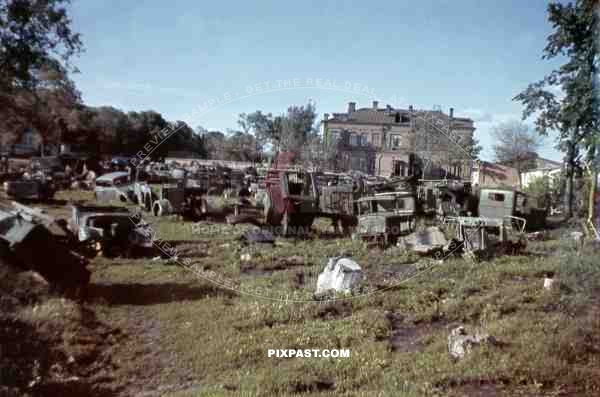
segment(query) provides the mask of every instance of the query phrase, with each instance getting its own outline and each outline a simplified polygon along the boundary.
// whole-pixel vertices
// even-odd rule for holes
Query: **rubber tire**
[[[152,214],[157,217],[161,217],[162,216],[167,215],[170,213],[168,209],[168,203],[164,201],[167,201],[165,200],[156,200],[153,205],[152,210]]]
[[[197,219],[202,219],[207,216],[206,215],[208,211],[207,207],[207,203],[205,199],[203,198],[195,198],[197,199],[192,199],[192,212],[193,216]]]
[[[350,235],[350,223],[344,216],[338,218],[337,223],[337,230],[341,230],[342,236],[346,237]]]
[[[146,193],[145,196],[144,203],[144,207],[146,211],[150,212],[152,209],[152,202],[150,193]]]
[[[286,211],[283,215],[281,220],[282,232],[282,236],[286,237],[289,235],[290,231],[289,232],[290,224],[290,214]]]

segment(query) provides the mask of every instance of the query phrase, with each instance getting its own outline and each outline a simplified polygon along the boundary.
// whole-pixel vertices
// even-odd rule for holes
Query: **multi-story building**
[[[329,151],[333,151],[334,166],[338,171],[357,170],[371,174],[390,176],[407,176],[419,173],[421,177],[451,177],[470,178],[470,159],[467,147],[473,143],[473,133],[475,129],[471,119],[454,117],[453,108],[447,115],[440,110],[416,110],[411,106],[407,109],[395,109],[389,106],[378,108],[378,102],[374,101],[371,107],[356,109],[355,102],[350,102],[346,113],[325,114],[321,126],[325,144]]]

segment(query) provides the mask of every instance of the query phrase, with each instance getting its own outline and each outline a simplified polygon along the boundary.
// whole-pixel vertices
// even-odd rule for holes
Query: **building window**
[[[361,135],[360,138],[360,145],[363,146],[367,146],[368,144],[367,136],[365,135]]]
[[[401,144],[401,140],[400,136],[396,135],[392,136],[392,148],[399,148]]]
[[[340,135],[339,131],[335,130],[331,130],[333,131],[330,131],[331,140],[331,144],[335,144],[339,141],[340,137]]]
[[[405,176],[405,161],[395,160],[393,162],[393,175],[391,176]]]
[[[371,138],[372,140],[372,145],[377,147],[380,146],[380,134],[372,134]]]
[[[504,194],[500,193],[489,192],[488,197],[489,200],[503,202],[505,198]]]
[[[353,146],[358,146],[358,139],[359,137],[355,134],[351,134],[350,137],[350,145]]]
[[[30,146],[33,146],[33,133],[29,132],[26,132],[23,137],[23,144]]]

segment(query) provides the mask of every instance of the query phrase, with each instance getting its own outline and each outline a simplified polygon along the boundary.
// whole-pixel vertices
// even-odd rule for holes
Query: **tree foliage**
[[[524,189],[525,192],[530,194],[540,200],[540,205],[545,208],[555,208],[560,207],[564,196],[565,182],[564,175],[559,175],[551,176],[547,175],[533,179]]]
[[[519,180],[521,185],[521,173],[531,169],[535,166],[537,155],[537,151],[541,143],[541,139],[539,135],[523,122],[515,121],[509,121],[495,126],[492,130],[492,135],[496,142],[493,147],[495,155],[495,160],[500,163],[508,165],[516,169],[519,175]]]
[[[524,104],[523,118],[536,115],[536,128],[539,133],[546,135],[550,131],[558,131],[558,147],[566,153],[567,171],[570,187],[567,194],[568,214],[572,214],[573,190],[573,173],[579,159],[579,154],[582,149],[590,160],[596,156],[599,132],[600,114],[600,97],[597,93],[597,77],[600,59],[596,41],[599,32],[598,0],[577,0],[566,4],[554,0],[548,6],[548,19],[554,31],[548,36],[546,46],[543,51],[543,59],[563,58],[566,62],[539,81],[531,84],[513,99]],[[562,98],[555,93],[557,87],[562,91]]]
[[[80,36],[71,30],[71,21],[67,14],[66,8],[69,0],[0,0],[0,127],[8,131],[21,130],[32,127],[42,134],[43,143],[51,141],[63,133],[69,112],[80,103],[80,96],[72,82],[68,77],[68,73],[76,70],[70,63],[70,59],[82,51]]]
[[[252,132],[258,142],[263,149],[269,146],[276,151],[291,151],[300,152],[300,150],[305,143],[312,141],[317,133],[315,126],[317,116],[314,104],[309,102],[306,106],[290,106],[285,114],[277,116],[273,116],[270,112],[266,114],[259,110],[249,114],[241,114],[238,123],[245,132]]]
[[[45,80],[44,75],[49,70],[58,72],[63,75],[74,69],[69,62],[70,58],[82,51],[82,45],[79,34],[72,31],[71,22],[66,10],[70,0],[0,0],[0,89],[3,91],[21,88],[31,89],[36,87]]]

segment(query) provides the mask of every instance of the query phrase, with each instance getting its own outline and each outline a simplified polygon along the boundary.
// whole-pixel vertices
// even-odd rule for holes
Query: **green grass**
[[[122,328],[129,336],[115,354],[121,354],[115,373],[132,375],[148,361],[153,362],[152,378],[161,385],[172,385],[163,392],[169,396],[288,395],[302,391],[306,395],[386,396],[459,395],[487,387],[503,395],[597,395],[600,391],[600,299],[600,274],[593,246],[577,253],[568,242],[558,240],[530,243],[530,249],[542,255],[495,258],[488,262],[475,263],[455,257],[439,263],[393,248],[385,251],[368,248],[365,244],[347,239],[306,240],[278,239],[274,247],[243,246],[237,239],[248,226],[219,225],[220,233],[196,234],[190,224],[174,216],[160,219],[145,216],[163,240],[192,241],[181,246],[180,260],[186,259],[233,281],[234,291],[224,289],[179,266],[165,260],[96,258],[93,262],[93,285],[103,287],[91,306],[100,320]],[[350,254],[366,270],[365,290],[372,294],[329,302],[312,301],[316,280],[329,255]],[[503,343],[499,346],[481,346],[457,363],[449,358],[446,347],[449,330],[458,324],[485,329]],[[267,358],[267,349],[292,349],[350,348],[351,358]],[[416,349],[393,350],[390,340],[395,331],[385,314],[390,312],[401,319],[401,326],[411,330]],[[389,285],[386,269],[404,269],[412,275],[431,266],[417,277],[396,285]],[[562,284],[556,291],[543,291],[543,274],[554,271]],[[241,272],[240,254],[250,253],[251,259]],[[330,226],[320,221],[316,227],[322,231]],[[153,345],[144,345],[154,331]],[[294,295],[306,301],[292,304]],[[141,346],[149,351],[137,356]],[[154,324],[152,333],[144,326]]]

